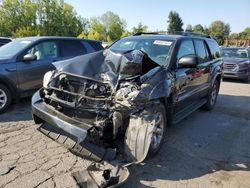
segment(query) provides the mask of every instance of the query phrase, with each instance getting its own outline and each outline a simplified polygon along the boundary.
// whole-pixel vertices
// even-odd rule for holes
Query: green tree
[[[212,23],[209,28],[209,34],[212,36],[218,41],[219,45],[223,45],[225,39],[229,37],[230,31],[230,25],[228,24],[223,23],[225,22],[219,21],[216,21],[212,22]]]
[[[244,31],[239,33],[239,38],[245,40],[250,40],[250,27],[247,27]]]
[[[120,38],[121,38],[125,31],[126,24],[125,20],[121,19],[118,15],[110,11],[108,11],[100,17],[94,17],[90,19],[90,28],[88,36],[88,38],[93,39],[107,41],[114,41]]]
[[[119,15],[116,14],[110,11],[109,11],[102,15],[100,19],[103,24],[103,25],[105,29],[105,33],[108,39],[108,35],[111,41],[114,41],[120,38],[124,32],[126,27],[126,21],[120,18]]]
[[[83,26],[84,26],[83,20],[78,16],[77,15],[72,6],[66,3],[65,4],[63,0],[38,0],[38,18],[40,25],[41,35],[52,35],[65,36],[77,36],[84,30]]]
[[[35,35],[45,35],[74,36],[78,36],[82,31],[86,32],[88,24],[87,20],[82,18],[78,16],[73,7],[62,0],[3,0],[0,9],[0,26],[1,24],[0,33],[1,36],[12,36],[17,37]]]
[[[178,13],[174,11],[170,11],[168,18],[168,30],[167,28],[168,33],[170,33],[174,34],[174,33],[183,31],[183,27],[182,29],[183,24],[182,20]]]
[[[148,28],[145,24],[144,26],[141,22],[139,23],[138,24],[138,25],[132,28],[132,34],[138,33],[147,32]]]
[[[193,29],[195,33],[199,33],[203,34],[204,33],[204,29],[202,25],[200,24],[196,24],[198,25],[195,25]]]
[[[37,26],[36,20],[36,16],[37,4],[35,3],[31,0],[3,0],[0,9],[0,26],[1,24],[0,31],[0,35],[2,36],[6,36],[10,37],[18,31],[16,30],[20,30],[20,28],[31,28],[31,30],[36,30],[36,24]]]
[[[188,24],[185,30],[187,32],[193,32],[193,28],[191,24]]]

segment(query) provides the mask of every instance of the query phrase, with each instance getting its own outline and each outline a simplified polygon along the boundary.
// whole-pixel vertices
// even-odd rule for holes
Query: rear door
[[[45,41],[41,41],[35,44],[23,53],[18,58],[17,66],[18,76],[19,89],[23,90],[21,91],[35,90],[41,87],[44,74],[50,70],[53,70],[55,67],[51,64],[54,62],[58,60],[59,59],[58,52],[58,44],[56,40],[47,40]],[[33,54],[37,56],[37,60],[26,62],[22,61],[23,57],[27,54]]]
[[[197,81],[199,84],[199,88],[196,89],[198,89],[197,92],[200,92],[200,96],[203,97],[207,94],[210,84],[209,78],[211,71],[211,65],[212,61],[211,61],[207,45],[204,40],[200,39],[194,39],[196,54],[198,57],[199,61],[195,75],[196,79],[196,83]]]
[[[78,56],[83,55],[87,53],[87,49],[86,48],[81,41],[82,40],[68,40],[64,39],[66,40],[60,40],[59,44],[60,46],[60,59],[69,59]]]

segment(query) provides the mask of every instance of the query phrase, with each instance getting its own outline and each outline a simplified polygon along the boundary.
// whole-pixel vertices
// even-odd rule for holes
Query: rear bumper
[[[75,120],[66,116],[63,114],[57,111],[48,105],[44,102],[43,101],[40,96],[40,91],[38,91],[33,95],[32,100],[32,114],[38,117],[52,126],[54,126],[63,130],[73,136],[77,138],[77,142],[80,143],[85,140],[87,136],[87,131],[93,126]]]

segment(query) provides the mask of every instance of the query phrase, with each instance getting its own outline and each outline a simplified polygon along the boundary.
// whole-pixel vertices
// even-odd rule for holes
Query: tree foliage
[[[221,46],[224,42],[224,40],[228,38],[230,33],[230,25],[218,20],[219,21],[216,21],[212,22],[210,26],[209,27],[209,34],[215,38],[215,40],[216,38],[218,42]]]
[[[99,17],[94,17],[90,19],[90,30],[88,36],[89,39],[101,40],[106,41],[114,41],[122,37],[122,36],[125,31],[126,25],[126,21],[122,19],[116,14],[110,11],[106,12],[106,13]]]
[[[188,24],[185,30],[187,32],[193,32],[193,28],[191,24]]]
[[[193,27],[193,31],[196,33],[204,34],[204,29],[202,25],[200,24],[198,24]]]
[[[20,36],[41,35],[47,35],[54,36],[52,35],[63,36],[77,36],[83,31],[84,31],[87,24],[87,21],[79,16],[77,14],[72,6],[66,3],[62,0],[3,0],[2,5],[0,8],[0,35],[5,36],[12,36],[16,37]]]
[[[168,25],[167,32],[170,33],[174,33],[183,31],[183,24],[182,20],[180,16],[177,12],[173,11],[170,11],[168,18]]]
[[[144,26],[141,22],[139,23],[138,24],[138,25],[132,28],[132,34],[138,33],[147,32],[148,28],[145,24]]]

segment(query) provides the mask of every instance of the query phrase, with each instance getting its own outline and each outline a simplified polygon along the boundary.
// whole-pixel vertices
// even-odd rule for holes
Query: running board
[[[208,101],[205,99],[201,100],[200,102],[196,103],[193,104],[187,107],[183,110],[175,114],[173,120],[173,124],[177,124],[178,123],[185,118],[198,109],[206,103]]]

